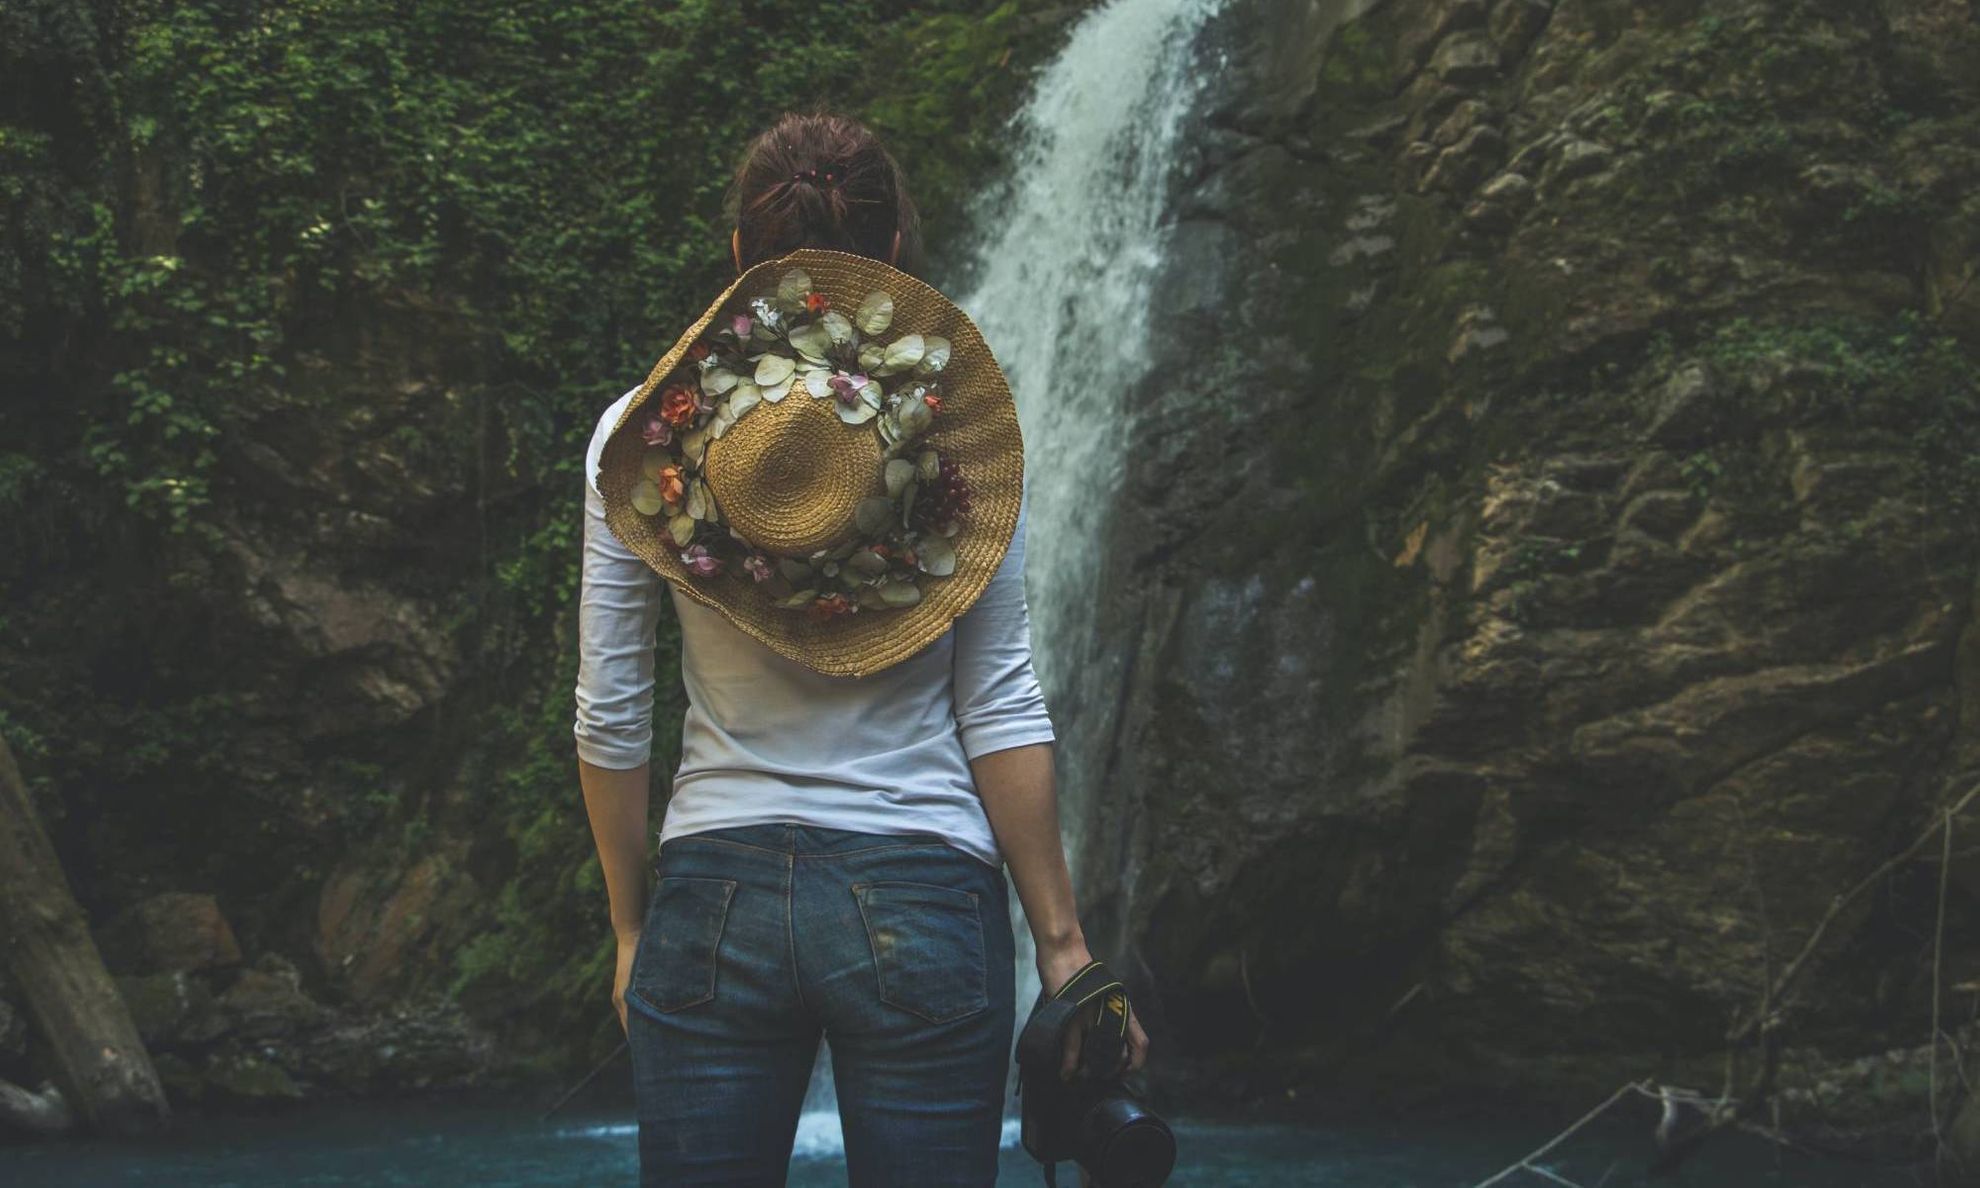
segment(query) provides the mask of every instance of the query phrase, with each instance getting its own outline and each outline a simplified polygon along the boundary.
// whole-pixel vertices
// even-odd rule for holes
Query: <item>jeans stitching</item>
[[[739,884],[739,880],[704,876],[664,876],[668,878],[704,879],[722,884],[724,889],[713,938],[708,947],[708,975],[706,991],[700,997],[670,1005],[661,1005],[638,986],[637,979],[628,977],[627,997],[637,997],[641,1003],[657,1012],[669,1013],[711,1001],[715,997],[720,950],[733,897]],[[635,951],[634,972],[638,970],[638,958],[646,942],[645,930]],[[659,899],[655,894],[655,907]]]
[[[932,1023],[947,1023],[975,1015],[989,1008],[987,935],[983,925],[980,897],[977,892],[966,889],[894,880],[886,880],[880,883],[855,882],[851,885],[873,957],[879,994],[882,1001]],[[970,897],[977,931],[977,980],[983,1003],[952,1014],[938,1017],[888,997],[884,966],[873,938],[872,923],[867,911],[865,892],[877,885],[905,885],[932,888],[946,892],[960,892]]]
[[[837,858],[910,849],[938,849],[953,852],[972,861],[982,868],[993,871],[1001,869],[985,862],[980,858],[946,842],[936,841],[890,844],[845,851],[784,851],[730,839],[692,835],[682,835],[677,839],[670,839],[669,844],[693,842],[719,845],[748,850],[778,857],[806,857]]]
[[[809,1008],[805,998],[797,963],[794,934],[794,887],[795,855],[787,856],[785,896],[787,935],[787,948],[794,987],[801,1008],[808,1012]]]

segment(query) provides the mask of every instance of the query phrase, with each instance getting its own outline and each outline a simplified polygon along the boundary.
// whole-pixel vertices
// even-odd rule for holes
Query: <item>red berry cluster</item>
[[[939,471],[936,479],[924,485],[913,506],[917,516],[926,526],[940,527],[970,512],[972,495],[970,487],[957,465],[950,458],[942,457],[939,462]]]

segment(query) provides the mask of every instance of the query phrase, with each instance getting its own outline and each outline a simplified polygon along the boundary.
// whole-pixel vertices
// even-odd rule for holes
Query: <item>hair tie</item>
[[[792,181],[809,181],[815,185],[821,183],[820,170],[814,167],[794,171],[791,175]],[[839,181],[835,171],[831,166],[823,170],[822,185],[833,186]]]

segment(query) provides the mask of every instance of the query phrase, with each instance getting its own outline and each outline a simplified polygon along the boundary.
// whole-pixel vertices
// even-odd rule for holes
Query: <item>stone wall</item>
[[[1416,1096],[1471,1086],[1575,1095],[1654,1072],[1715,1088],[1727,1022],[1796,950],[1835,895],[1925,828],[1937,805],[1980,779],[1973,551],[1980,153],[1980,37],[1970,7],[1946,2],[1667,4],[1522,0],[1316,4],[1244,0],[1228,8],[1204,52],[1227,72],[1181,189],[1148,391],[1131,424],[1130,480],[1109,555],[1102,620],[1132,667],[1079,859],[1093,938],[1134,970],[1158,1045],[1157,1079],[1215,1096]],[[1810,1070],[1927,1041],[1936,871],[1909,866],[1842,916],[1785,1018]],[[1980,975],[1972,863],[1962,857],[1948,896],[1945,985]]]

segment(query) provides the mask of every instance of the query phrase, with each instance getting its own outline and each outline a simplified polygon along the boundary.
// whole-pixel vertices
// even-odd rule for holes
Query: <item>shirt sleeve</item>
[[[575,742],[579,758],[602,768],[630,769],[648,761],[651,755],[655,674],[655,641],[665,580],[611,533],[594,477],[598,437],[586,462],[582,565],[579,607],[579,664],[576,688]],[[601,417],[599,435],[605,432],[623,401]]]
[[[1017,523],[1003,560],[981,596],[955,621],[954,680],[957,723],[965,754],[971,761],[982,755],[1027,744],[1054,741],[1055,734],[1043,694],[1032,667],[1028,612],[1023,579],[1028,495],[1021,495]]]

